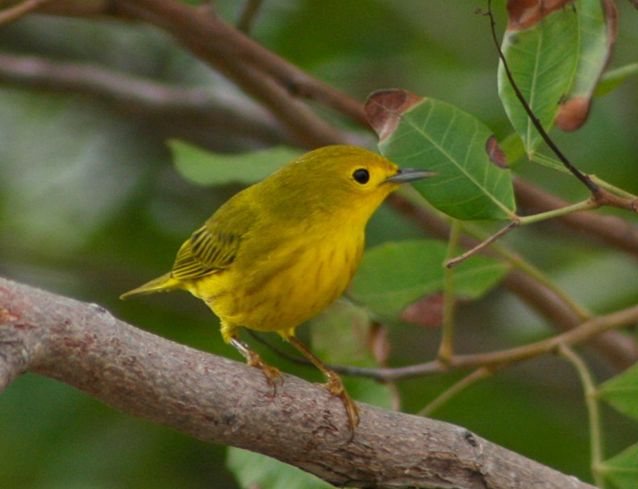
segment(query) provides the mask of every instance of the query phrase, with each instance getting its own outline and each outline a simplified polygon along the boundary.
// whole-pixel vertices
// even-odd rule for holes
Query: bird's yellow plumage
[[[223,339],[237,348],[251,364],[261,367],[271,381],[278,373],[268,366],[237,337],[238,328],[277,332],[296,347],[329,377],[329,389],[344,400],[352,427],[358,423],[356,408],[343,388],[340,379],[294,337],[295,328],[318,313],[343,293],[353,276],[362,256],[366,223],[385,198],[401,183],[429,176],[428,172],[417,170],[401,170],[393,163],[379,155],[354,146],[336,145],[318,149],[301,156],[262,181],[238,193],[224,204],[182,244],[170,272],[121,296],[125,298],[135,295],[183,288],[204,301],[220,319]]]

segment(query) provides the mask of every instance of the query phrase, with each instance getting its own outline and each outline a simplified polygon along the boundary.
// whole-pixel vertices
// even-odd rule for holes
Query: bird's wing
[[[250,207],[222,206],[204,225],[194,232],[188,240],[183,243],[178,252],[173,266],[171,276],[179,280],[195,280],[215,272],[229,267],[234,261],[244,236],[251,228],[256,216]]]

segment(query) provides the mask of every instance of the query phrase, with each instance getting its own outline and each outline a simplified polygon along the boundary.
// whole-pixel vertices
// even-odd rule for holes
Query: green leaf
[[[220,185],[232,183],[252,184],[267,177],[280,167],[300,155],[300,151],[282,146],[240,154],[225,154],[213,153],[177,140],[170,140],[169,145],[173,153],[176,169],[186,179],[196,184],[207,186]]]
[[[638,444],[634,444],[615,456],[605,461],[601,465],[600,470],[604,477],[615,485],[619,489],[635,489],[638,485]]]
[[[520,136],[514,131],[500,142],[500,146],[505,154],[508,163],[510,167],[514,167],[517,163],[525,157],[526,153]]]
[[[370,122],[380,136],[379,146],[380,152],[402,167],[424,168],[436,172],[435,176],[412,184],[436,208],[453,217],[464,220],[491,219],[510,219],[514,214],[515,205],[510,171],[500,167],[490,160],[486,147],[493,138],[492,132],[476,118],[452,105],[437,100],[418,97],[403,90],[389,90],[373,93],[366,104],[366,112]]]
[[[599,388],[598,393],[599,397],[605,400],[620,412],[635,419],[638,419],[638,363],[625,371],[602,384]]]
[[[236,477],[240,487],[244,489],[251,489],[257,487],[261,489],[333,489],[333,486],[306,472],[267,456],[241,449],[230,447],[227,453],[227,466]]]
[[[311,321],[311,331],[312,351],[327,363],[366,367],[379,367],[368,345],[371,323],[367,310],[344,300],[335,303],[320,315]],[[354,378],[343,378],[344,382],[349,393],[354,399],[388,409],[392,409],[392,393],[388,387],[370,379]]]
[[[318,316],[311,320],[312,334],[312,348],[315,353],[328,363],[346,363],[350,365],[365,366],[377,366],[371,353],[366,347],[366,339],[370,325],[370,319],[365,309],[343,300],[336,302]]]
[[[579,25],[576,9],[567,6],[553,11],[547,10],[544,17],[525,17],[529,12],[510,12],[508,28],[505,33],[501,47],[516,83],[528,104],[547,132],[552,127],[562,99],[569,91],[575,76],[579,50]],[[501,62],[498,71],[499,95],[509,119],[517,133],[521,136],[528,155],[532,156],[541,140],[541,138],[518,99],[507,77]]]
[[[619,86],[632,76],[638,76],[638,63],[632,63],[627,65],[626,65],[607,72],[603,75],[601,80],[595,91],[595,96],[602,96],[608,94]]]
[[[399,317],[404,308],[425,295],[441,291],[443,287],[443,262],[445,258],[447,245],[441,241],[422,239],[383,244],[367,251],[351,286],[350,295],[358,302],[364,304],[374,312],[384,317],[395,318]],[[455,267],[453,278],[455,292],[460,296],[476,300],[500,282],[509,269],[508,265],[484,256],[475,256]]]
[[[578,21],[579,47],[577,67],[573,84],[569,93],[561,103],[556,119],[557,126],[566,131],[577,130],[587,119],[594,90],[611,54],[615,36],[613,32],[615,25],[615,7],[613,3],[599,0],[576,0],[575,5]],[[607,19],[603,7],[604,2],[607,6]]]

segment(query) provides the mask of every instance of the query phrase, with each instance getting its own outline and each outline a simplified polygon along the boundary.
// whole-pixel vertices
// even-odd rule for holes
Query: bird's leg
[[[299,340],[293,336],[285,338],[306,358],[326,376],[328,382],[323,386],[334,396],[339,397],[342,401],[346,411],[350,428],[353,433],[355,428],[359,423],[359,416],[358,409],[346,390],[341,379],[338,374],[330,369]]]
[[[248,345],[240,340],[235,336],[231,336],[228,341],[232,346],[238,350],[241,355],[245,358],[248,365],[261,369],[264,374],[269,385],[270,385],[276,390],[276,386],[277,382],[282,380],[280,371],[276,368],[269,365],[262,360],[259,354],[250,349]]]

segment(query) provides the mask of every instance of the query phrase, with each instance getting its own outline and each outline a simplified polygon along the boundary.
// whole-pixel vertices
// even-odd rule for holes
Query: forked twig
[[[445,267],[451,268],[459,264],[491,244],[501,237],[507,234],[519,225],[518,221],[513,221],[477,245],[458,256],[445,262]]]

